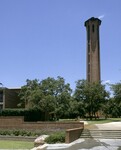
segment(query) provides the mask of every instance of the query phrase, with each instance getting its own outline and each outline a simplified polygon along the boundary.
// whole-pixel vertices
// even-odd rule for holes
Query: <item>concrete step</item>
[[[92,130],[84,129],[81,135],[81,138],[97,138],[112,139],[121,139],[121,130]]]

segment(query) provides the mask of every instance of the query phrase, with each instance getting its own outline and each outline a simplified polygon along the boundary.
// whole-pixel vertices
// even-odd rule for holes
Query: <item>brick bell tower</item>
[[[87,58],[86,62],[87,60],[86,66],[87,64],[86,70],[87,68],[86,77],[88,82],[99,82],[101,80],[100,73],[100,49],[99,32],[99,27],[101,24],[101,20],[100,20],[97,18],[91,17],[93,18],[91,18],[86,21],[85,20],[85,25],[87,33]]]

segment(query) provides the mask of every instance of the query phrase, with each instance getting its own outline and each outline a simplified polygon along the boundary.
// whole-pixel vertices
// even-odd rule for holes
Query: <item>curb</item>
[[[32,149],[30,150],[46,150],[46,149],[48,145],[49,144],[45,144],[37,147],[35,147]]]

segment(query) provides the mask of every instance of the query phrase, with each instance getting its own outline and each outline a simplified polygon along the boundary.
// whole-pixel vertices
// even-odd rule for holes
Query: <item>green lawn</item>
[[[90,124],[102,124],[106,123],[115,122],[121,121],[121,118],[110,118],[106,119],[101,119],[93,120],[89,120],[87,121],[89,125]]]
[[[30,142],[20,141],[16,141],[4,140],[0,140],[0,149],[32,149],[34,146],[34,142]]]

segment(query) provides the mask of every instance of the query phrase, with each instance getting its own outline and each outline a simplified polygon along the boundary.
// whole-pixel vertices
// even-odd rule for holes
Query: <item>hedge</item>
[[[36,109],[27,109],[29,110],[25,109],[5,109],[0,111],[0,116],[24,116],[24,121],[42,121],[43,119],[43,114],[40,110]]]
[[[52,134],[48,137],[45,139],[45,143],[46,142],[50,144],[59,143],[64,143],[65,141],[65,132],[60,131],[62,132],[57,132]]]

